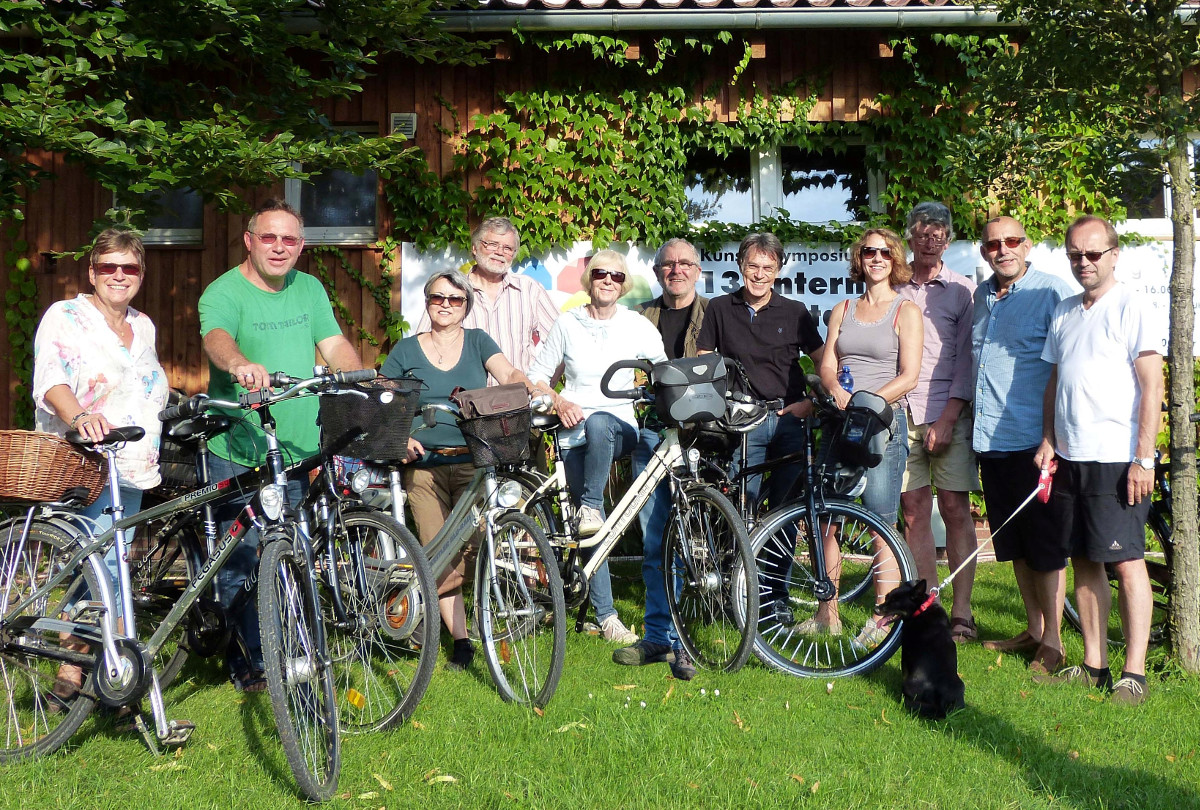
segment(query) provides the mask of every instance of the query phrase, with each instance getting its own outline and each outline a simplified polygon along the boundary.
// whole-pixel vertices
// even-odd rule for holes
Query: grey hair
[[[737,257],[738,267],[744,269],[744,265],[748,258],[751,250],[755,250],[772,255],[776,259],[781,269],[785,261],[785,253],[782,243],[775,234],[764,232],[748,234],[740,243]]]
[[[911,238],[913,227],[917,225],[928,225],[941,227],[945,232],[947,242],[952,241],[955,236],[951,213],[948,207],[942,203],[933,201],[925,201],[917,204],[909,213],[906,222],[905,238]]]
[[[521,242],[520,233],[514,224],[507,217],[498,216],[485,219],[471,234],[471,245],[474,249],[482,240],[484,235],[488,233],[505,234],[511,233],[516,237],[515,253],[520,252]]]
[[[690,250],[694,258],[696,264],[700,263],[699,251],[687,239],[676,237],[668,240],[658,249],[654,257],[653,264],[656,269],[660,267],[666,252],[673,247],[680,245],[685,246]]]
[[[469,314],[474,304],[475,292],[463,273],[455,270],[442,270],[434,273],[426,282],[423,289],[423,295],[427,303],[432,286],[438,281],[444,279],[448,281],[466,297],[464,317]]]

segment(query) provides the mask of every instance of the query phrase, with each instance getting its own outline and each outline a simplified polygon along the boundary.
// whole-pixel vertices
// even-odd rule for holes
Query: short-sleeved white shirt
[[[1144,303],[1125,285],[1118,283],[1087,309],[1083,308],[1083,294],[1064,299],[1056,308],[1041,358],[1057,366],[1055,417],[1056,451],[1072,461],[1129,462],[1134,457],[1141,395],[1133,362],[1144,352],[1160,352],[1161,340],[1158,328]]]

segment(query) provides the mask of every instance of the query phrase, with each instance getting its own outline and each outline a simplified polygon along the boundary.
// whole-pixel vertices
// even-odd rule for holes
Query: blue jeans
[[[638,431],[626,422],[606,412],[597,412],[588,417],[584,426],[587,445],[564,449],[562,461],[565,465],[568,487],[576,504],[595,508],[604,516],[604,493],[614,460],[630,454],[638,441]],[[609,566],[607,560],[596,571],[590,579],[589,599],[596,612],[598,623],[615,614]],[[585,551],[585,558],[590,559],[591,551]]]
[[[861,496],[861,502],[865,508],[880,515],[885,522],[894,526],[897,522],[902,484],[908,456],[908,441],[907,418],[905,409],[899,408],[894,410],[895,418],[892,438],[885,447],[883,458],[879,465],[866,472],[866,487]]]
[[[83,510],[82,515],[95,521],[97,535],[107,531],[113,524],[113,516],[104,512],[111,504],[111,483],[104,488],[97,500]],[[108,571],[110,583],[116,601],[117,615],[122,616],[121,600],[117,588],[119,580],[117,556],[117,544],[114,542],[105,553],[104,561]],[[131,486],[121,485],[120,492],[125,518],[139,511],[144,491]],[[125,536],[127,546],[131,546],[134,538],[134,528],[126,529]],[[89,593],[82,596],[84,600],[91,599],[93,595]]]
[[[650,642],[677,647],[677,637],[670,616],[666,592],[663,553],[664,536],[671,509],[669,484],[664,480],[655,490],[650,500],[639,513],[639,521],[643,537],[643,555],[642,572],[645,589],[645,601],[644,638]],[[633,452],[633,472],[636,477],[645,469],[660,439],[656,431],[642,429],[639,441]]]
[[[770,460],[803,450],[803,433],[801,420],[789,414],[781,417],[772,410],[764,422],[747,435],[747,466],[752,467]],[[784,502],[789,491],[803,469],[801,460],[772,470],[768,483],[768,506],[773,509]],[[744,486],[748,503],[753,504],[758,500],[762,479],[761,474],[748,477]],[[740,459],[735,459],[735,475],[740,467]]]
[[[248,598],[239,612],[227,615],[231,629],[239,635],[252,660],[246,661],[240,645],[232,638],[226,655],[231,674],[239,676],[252,670],[260,672],[264,669],[256,598]],[[220,594],[220,605],[228,610],[237,594],[258,563],[259,536],[256,529],[251,526],[227,562],[217,573],[216,581]],[[252,469],[214,455],[209,456],[209,481],[213,483],[234,477]],[[251,492],[216,507],[220,535],[224,534],[252,496]],[[288,499],[294,505],[299,503],[303,496],[303,489],[299,481],[288,480]]]

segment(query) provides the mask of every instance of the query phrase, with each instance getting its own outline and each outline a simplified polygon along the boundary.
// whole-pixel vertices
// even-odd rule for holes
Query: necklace
[[[430,346],[436,355],[436,364],[440,366],[445,365],[445,355],[454,349],[460,338],[464,334],[464,330],[459,329],[455,336],[445,345],[444,350],[439,347],[433,332],[429,332],[429,338]]]

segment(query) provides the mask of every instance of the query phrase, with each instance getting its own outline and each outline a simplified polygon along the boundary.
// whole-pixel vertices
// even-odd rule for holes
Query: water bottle
[[[854,389],[854,380],[849,368],[847,365],[843,365],[837,378],[840,385],[846,392],[853,393]]]

